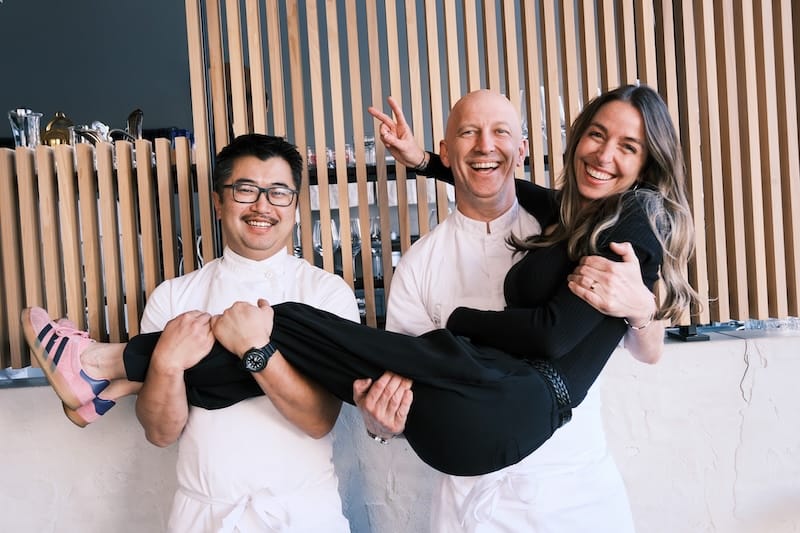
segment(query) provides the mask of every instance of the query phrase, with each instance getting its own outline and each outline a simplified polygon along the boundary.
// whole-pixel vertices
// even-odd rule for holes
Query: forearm
[[[341,408],[341,402],[315,382],[307,378],[296,370],[278,351],[270,358],[266,368],[253,374],[256,381],[282,415],[301,430],[313,438],[322,438],[332,430]]]
[[[179,438],[188,419],[188,407],[183,369],[164,361],[164,355],[155,350],[147,377],[138,396],[136,404],[136,415],[144,429],[147,440],[156,446],[165,447],[173,443]]]
[[[624,345],[629,351],[633,357],[642,362],[652,364],[658,363],[663,353],[665,325],[663,321],[654,320],[642,329],[634,329],[629,327],[624,338]]]

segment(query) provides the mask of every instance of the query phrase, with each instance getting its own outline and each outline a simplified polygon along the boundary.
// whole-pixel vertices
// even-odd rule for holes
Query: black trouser
[[[352,404],[352,382],[365,377],[376,379],[389,370],[412,379],[414,398],[404,433],[409,443],[424,462],[443,472],[456,475],[478,475],[497,470],[520,461],[546,441],[559,425],[559,413],[549,383],[529,362],[491,348],[477,347],[445,330],[435,330],[418,337],[409,336],[367,327],[300,303],[284,303],[273,306],[275,315],[271,340],[287,360],[300,371],[316,381],[341,400]],[[242,369],[238,358],[217,343],[208,356],[185,374],[189,403],[209,409],[225,407],[247,398],[263,394],[250,373]],[[161,333],[138,335],[128,343],[124,357],[129,380],[144,381],[151,353]]]

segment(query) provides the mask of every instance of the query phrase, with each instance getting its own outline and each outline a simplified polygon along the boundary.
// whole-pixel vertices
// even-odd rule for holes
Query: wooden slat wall
[[[287,20],[283,20],[273,1],[265,1],[267,27],[257,29],[252,20],[241,22],[237,2],[225,2],[229,11],[209,18],[209,45],[216,50],[222,30],[233,40],[238,23],[246,27],[250,44],[256,31],[272,46],[281,46],[279,31],[288,24],[292,79],[282,82],[282,54],[261,55],[266,68],[253,69],[257,56],[249,54],[251,72],[277,73],[252,85],[284,89],[286,97],[272,98],[271,112],[294,113],[296,141],[304,151],[306,123],[314,124],[312,147],[321,163],[326,145],[337,151],[334,175],[340,181],[345,163],[338,155],[344,141],[360,148],[360,139],[376,131],[364,110],[371,104],[381,105],[388,93],[400,100],[419,138],[436,149],[450,104],[466,91],[485,86],[505,92],[524,110],[530,134],[530,180],[552,185],[564,163],[545,154],[562,153],[562,126],[567,128],[586,101],[600,90],[639,80],[661,91],[682,137],[698,250],[686,271],[705,302],[702,309],[687,310],[686,320],[701,323],[739,318],[797,315],[800,303],[798,211],[797,42],[791,23],[793,6],[789,0],[769,2],[693,2],[674,0],[584,0],[574,3],[515,0],[419,0],[412,2],[349,0],[286,1]],[[399,167],[394,178],[399,209],[390,228],[387,190],[391,189],[378,142],[377,182],[374,186],[383,232],[398,230],[402,251],[410,245],[412,226],[424,235],[429,221],[444,217],[447,206],[445,187],[437,184],[436,215],[429,220],[424,202],[428,185],[420,180],[415,190],[420,206],[415,220],[407,208],[406,182],[415,176]],[[337,215],[322,172],[318,214],[309,210],[310,194],[301,195],[300,219],[304,222],[302,241],[307,244],[311,216],[347,223],[348,214]],[[347,28],[366,27],[364,37],[338,34],[335,21],[347,16]],[[354,137],[342,141],[342,112],[347,108]],[[227,61],[241,61],[238,43],[222,50]],[[390,253],[384,241],[381,259],[390,284]],[[347,256],[336,267],[348,278],[354,269]],[[353,66],[371,91],[362,95]],[[215,1],[186,0],[217,11]],[[272,125],[268,116],[267,127],[283,135],[283,123]],[[333,271],[334,260],[325,253],[324,267]],[[234,25],[218,30],[221,19],[233,21]],[[299,64],[309,65],[311,76],[306,79]],[[363,187],[364,173],[357,171],[357,187]],[[338,187],[339,201],[347,201],[342,187]],[[320,56],[323,38],[328,57]],[[524,89],[524,103],[519,101],[519,89]],[[233,73],[246,65],[232,65]]]
[[[18,368],[32,363],[19,326],[19,315],[24,306],[45,306],[53,317],[67,316],[95,337],[114,342],[123,341],[136,334],[146,296],[164,279],[197,268],[201,262],[194,252],[202,226],[213,226],[213,213],[196,213],[192,205],[193,192],[198,190],[188,142],[182,138],[176,140],[177,150],[173,149],[168,139],[158,139],[158,184],[154,178],[151,144],[143,139],[136,142],[136,154],[131,143],[68,146],[0,149],[0,258],[2,262],[0,281],[0,366]],[[184,246],[178,250],[175,236],[184,235]]]
[[[376,143],[377,167],[368,172],[362,139],[376,135],[376,125],[366,112],[368,104],[384,106],[389,93],[400,100],[419,139],[437,150],[449,106],[466,91],[485,86],[505,92],[524,112],[530,139],[529,180],[553,185],[564,162],[548,155],[562,153],[562,107],[565,128],[597,90],[639,80],[660,90],[682,137],[698,250],[686,271],[706,302],[700,310],[687,310],[685,321],[702,322],[800,315],[800,187],[797,92],[800,40],[791,23],[800,16],[791,0],[690,2],[681,0],[581,0],[573,4],[527,0],[418,0],[411,2],[352,0],[185,0],[195,145],[179,139],[176,149],[166,140],[131,144],[0,150],[0,298],[0,364],[15,367],[29,363],[17,321],[22,306],[45,305],[56,314],[66,314],[100,338],[118,340],[135,333],[145,298],[161,280],[193,269],[217,255],[222,247],[210,202],[213,156],[233,135],[254,130],[288,137],[305,154],[308,146],[316,153],[318,171],[326,168],[326,146],[336,151],[332,172],[318,172],[319,188],[312,194],[306,168],[299,210],[302,252],[312,262],[311,220],[319,217],[326,228],[335,220],[345,238],[336,261],[325,233],[323,267],[341,273],[350,284],[357,269],[367,274],[365,299],[368,324],[376,325],[377,301],[369,256],[354,264],[346,225],[352,215],[360,217],[363,250],[369,250],[369,216],[379,214],[382,236],[396,230],[402,251],[433,222],[443,219],[449,206],[445,185],[435,185],[436,211],[429,219],[428,185],[400,166],[390,177],[382,144]],[[391,284],[391,247],[385,237],[379,254],[387,293]],[[356,183],[346,187],[345,143],[354,146]],[[421,205],[415,216],[409,205],[414,196]],[[269,90],[270,106],[259,96]]]

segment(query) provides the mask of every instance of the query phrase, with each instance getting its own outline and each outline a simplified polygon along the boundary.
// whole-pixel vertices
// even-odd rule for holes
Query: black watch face
[[[257,350],[251,350],[246,352],[243,361],[245,369],[252,372],[257,372],[262,370],[266,367],[267,359],[264,354]]]

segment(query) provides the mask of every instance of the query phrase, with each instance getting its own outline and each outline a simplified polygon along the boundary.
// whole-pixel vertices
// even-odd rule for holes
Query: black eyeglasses
[[[245,183],[235,183],[233,184],[225,185],[221,188],[228,189],[232,189],[233,200],[238,203],[251,204],[257,202],[261,194],[265,194],[268,202],[274,206],[281,207],[291,206],[297,191],[284,186],[274,186],[263,188],[253,184]]]

